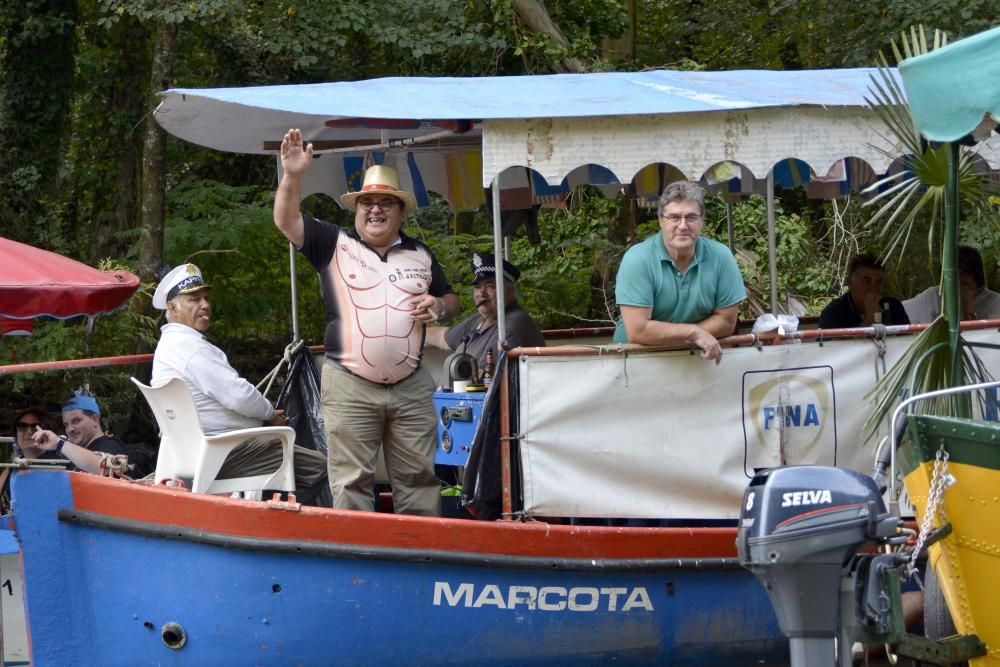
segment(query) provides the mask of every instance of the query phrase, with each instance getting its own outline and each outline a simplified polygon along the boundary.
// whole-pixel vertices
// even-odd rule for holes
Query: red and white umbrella
[[[127,271],[100,271],[87,265],[52,252],[0,237],[0,333],[31,333],[31,319],[38,317],[50,317],[61,319],[109,313],[123,306],[140,285],[139,277]]]

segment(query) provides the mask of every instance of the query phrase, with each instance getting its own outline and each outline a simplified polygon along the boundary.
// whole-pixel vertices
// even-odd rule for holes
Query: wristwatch
[[[435,316],[434,322],[439,324],[444,322],[447,318],[447,303],[443,298],[439,297],[435,297],[440,307],[439,313]]]
[[[55,450],[57,453],[61,453],[65,444],[66,444],[67,440],[66,436],[59,436],[57,446],[56,444]]]

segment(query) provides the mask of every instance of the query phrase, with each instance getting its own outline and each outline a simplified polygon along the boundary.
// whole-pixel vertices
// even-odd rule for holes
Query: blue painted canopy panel
[[[292,113],[338,117],[401,119],[467,119],[471,120],[682,113],[782,106],[863,106],[873,68],[789,71],[739,70],[694,72],[666,70],[630,72],[491,77],[424,77],[384,78],[349,82],[208,89],[171,89],[164,94],[168,97],[182,95]]]

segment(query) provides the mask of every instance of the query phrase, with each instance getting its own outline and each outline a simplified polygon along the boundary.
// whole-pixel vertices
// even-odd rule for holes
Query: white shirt
[[[183,324],[169,323],[161,328],[161,337],[154,354],[152,374],[152,384],[159,385],[174,377],[182,379],[192,393],[204,434],[209,435],[245,428],[260,427],[263,421],[274,419],[275,410],[268,400],[250,383],[238,375],[221,349],[207,341],[201,333]]]
[[[930,323],[941,314],[941,305],[940,287],[932,286],[912,298],[902,302],[911,323],[916,324]],[[995,319],[1000,318],[1000,294],[985,288],[974,298],[973,308],[976,319]]]

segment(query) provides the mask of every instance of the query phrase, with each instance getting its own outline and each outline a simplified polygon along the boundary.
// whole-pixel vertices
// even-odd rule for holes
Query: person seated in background
[[[161,336],[153,357],[152,385],[162,384],[173,378],[180,378],[187,386],[195,403],[203,432],[208,435],[265,425],[287,426],[288,419],[283,410],[275,409],[265,397],[230,365],[224,352],[205,338],[212,316],[211,289],[204,281],[200,269],[192,264],[183,264],[170,271],[157,286],[152,302],[153,306],[166,312],[167,323],[161,329]],[[278,470],[284,454],[274,438],[251,438],[230,451],[217,476],[218,480],[266,474]],[[327,458],[319,452],[295,445],[293,454],[296,491],[302,504],[312,503],[326,484]]]
[[[16,415],[13,426],[15,442],[12,458],[39,459],[58,460],[62,458],[53,451],[49,451],[36,447],[31,437],[40,430],[55,430],[56,426],[55,422],[44,409],[33,407],[21,411]]]
[[[1000,318],[1000,294],[986,288],[985,272],[982,258],[978,250],[970,246],[963,245],[958,248],[958,267],[959,279],[961,320],[986,319]],[[940,315],[942,310],[942,299],[939,284],[926,289],[912,298],[902,302],[911,323],[916,324],[930,323]]]
[[[615,292],[621,314],[613,339],[616,343],[637,343],[647,345],[667,345],[690,344],[700,349],[702,357],[719,363],[723,354],[717,339],[733,335],[737,322],[739,305],[747,297],[742,276],[732,252],[723,244],[702,236],[705,212],[703,189],[698,184],[687,181],[678,181],[667,185],[660,198],[658,208],[660,232],[629,248],[623,258],[617,274]]]
[[[16,414],[13,423],[14,445],[10,460],[21,458],[31,460],[45,459],[54,460],[62,460],[61,456],[53,451],[48,451],[37,447],[31,437],[37,432],[43,430],[54,430],[55,423],[46,411],[40,408],[33,407],[21,411]],[[7,514],[10,510],[9,482],[14,469],[5,467],[0,473],[0,514]]]
[[[465,352],[477,359],[480,371],[486,368],[487,350],[496,350],[498,340],[496,274],[497,268],[495,255],[489,253],[475,253],[472,258],[473,280],[473,296],[477,312],[459,323],[451,327],[427,327],[425,343],[440,349]],[[546,346],[542,333],[533,320],[516,301],[516,283],[520,277],[520,271],[511,263],[503,258],[501,266],[504,282],[505,322],[508,348]]]
[[[62,407],[62,417],[66,435],[62,437],[51,430],[38,430],[32,437],[35,447],[47,451],[54,451],[62,458],[68,459],[75,469],[99,475],[102,471],[102,464],[108,455],[127,455],[127,449],[121,441],[106,433],[102,421],[102,415],[99,405],[94,397],[79,391]]]
[[[866,254],[855,256],[849,267],[847,283],[848,292],[835,299],[824,308],[819,319],[819,328],[847,328],[873,325],[877,320],[886,325],[903,325],[911,323],[902,304],[898,299],[883,295],[884,281],[884,268],[873,255]]]

